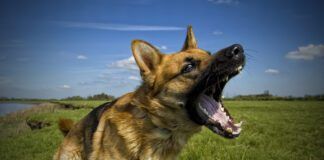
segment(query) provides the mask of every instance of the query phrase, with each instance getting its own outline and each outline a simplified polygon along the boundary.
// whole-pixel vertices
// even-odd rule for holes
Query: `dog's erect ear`
[[[132,43],[132,49],[133,55],[138,66],[139,66],[141,73],[142,76],[145,76],[155,71],[156,68],[160,62],[162,58],[162,54],[160,53],[158,49],[157,49],[153,46],[147,42],[140,40],[134,40]]]
[[[187,29],[187,33],[185,42],[183,46],[182,51],[184,51],[188,49],[191,49],[198,48],[196,40],[194,35],[193,30],[191,25],[189,25]]]

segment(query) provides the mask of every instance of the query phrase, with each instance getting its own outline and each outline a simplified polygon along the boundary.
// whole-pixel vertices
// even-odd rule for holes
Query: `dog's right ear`
[[[135,40],[133,41],[132,42],[132,49],[133,55],[137,64],[139,67],[141,75],[144,81],[146,81],[146,80],[153,83],[153,82],[155,78],[151,76],[155,75],[154,74],[150,74],[155,72],[158,65],[159,65],[163,55],[160,53],[158,49],[157,49],[152,45],[147,42],[140,40]]]
[[[183,47],[181,51],[184,51],[190,49],[198,48],[196,38],[195,40],[195,36],[191,25],[189,25],[187,29],[187,33],[185,41]]]

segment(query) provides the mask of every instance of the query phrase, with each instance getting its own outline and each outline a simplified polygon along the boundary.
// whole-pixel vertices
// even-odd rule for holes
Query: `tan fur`
[[[137,40],[133,42],[132,50],[137,63],[140,67],[143,83],[135,92],[129,93],[119,98],[113,106],[107,110],[101,115],[99,123],[93,137],[92,146],[93,150],[88,157],[84,154],[82,130],[83,120],[75,124],[75,125],[66,136],[54,157],[55,160],[62,159],[89,159],[93,160],[100,159],[107,159],[154,160],[162,160],[175,159],[190,137],[201,130],[201,127],[190,119],[184,106],[187,100],[186,95],[197,81],[196,77],[206,68],[211,58],[206,52],[200,49],[196,48],[197,44],[188,37],[186,41],[188,48],[184,47],[183,51],[173,54],[166,55],[161,53],[151,45],[146,42]],[[183,75],[179,75],[187,57],[192,57],[200,62],[196,70],[189,74]],[[189,33],[193,37],[192,29]]]
[[[59,128],[63,135],[66,136],[73,126],[74,124],[72,120],[70,119],[60,119],[58,123]]]

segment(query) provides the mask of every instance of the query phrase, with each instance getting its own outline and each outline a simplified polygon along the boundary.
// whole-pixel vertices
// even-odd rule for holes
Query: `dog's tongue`
[[[234,124],[234,123],[231,118],[227,115],[221,103],[214,100],[215,99],[211,97],[204,94],[202,94],[198,99],[198,105],[199,109],[198,110],[199,115],[207,118],[211,121],[215,123],[216,122],[220,124],[224,130],[226,130],[229,132],[239,132],[241,124]]]

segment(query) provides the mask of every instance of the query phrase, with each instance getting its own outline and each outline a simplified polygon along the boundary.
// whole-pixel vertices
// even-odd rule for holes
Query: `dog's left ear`
[[[196,40],[194,34],[193,30],[191,25],[189,25],[187,29],[187,33],[185,42],[184,43],[183,47],[181,51],[184,51],[190,49],[198,48]]]
[[[154,74],[158,65],[159,65],[163,55],[160,53],[158,49],[157,49],[152,45],[147,42],[140,40],[134,40],[132,43],[132,49],[133,55],[137,64],[139,67],[141,75],[144,81],[148,82],[152,85],[155,79]]]

